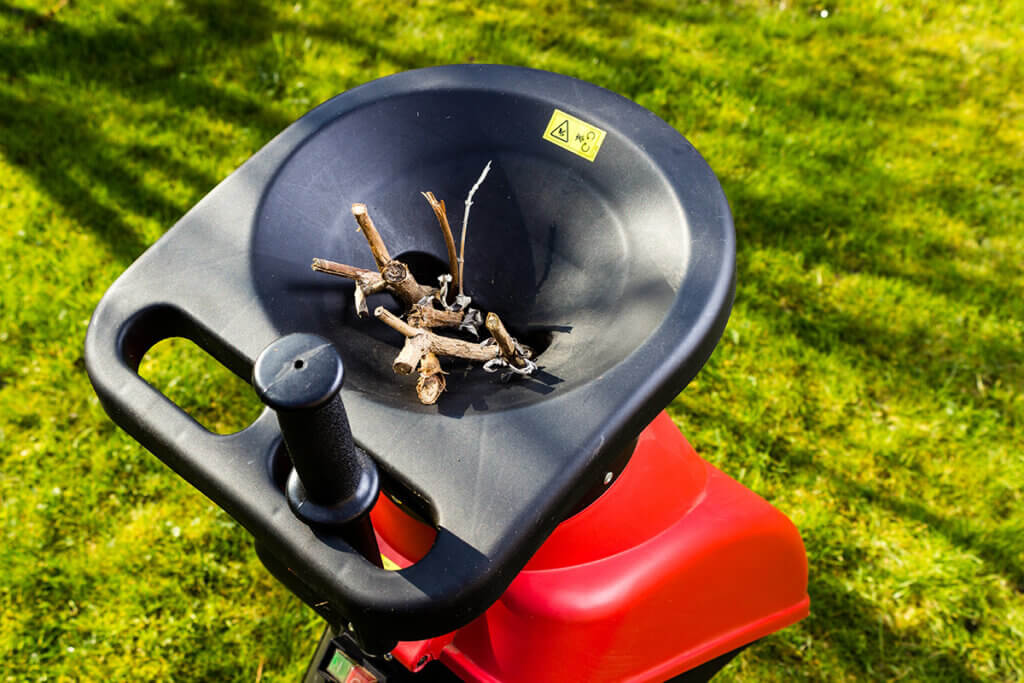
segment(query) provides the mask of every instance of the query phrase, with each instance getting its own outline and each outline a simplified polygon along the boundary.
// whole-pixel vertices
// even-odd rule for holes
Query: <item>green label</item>
[[[327,673],[333,676],[339,681],[345,681],[348,675],[352,671],[354,664],[339,650],[335,650],[332,656],[331,660],[326,668]]]

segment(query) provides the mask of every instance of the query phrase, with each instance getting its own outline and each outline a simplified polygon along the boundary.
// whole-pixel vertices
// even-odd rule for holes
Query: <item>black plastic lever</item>
[[[381,567],[380,554],[369,516],[379,493],[379,478],[375,464],[369,456],[355,445],[340,391],[344,381],[344,367],[339,353],[329,341],[315,334],[295,333],[281,337],[261,352],[253,368],[253,385],[260,399],[276,412],[286,448],[294,468],[287,481],[286,496],[293,513],[312,527],[337,534],[371,561]]]

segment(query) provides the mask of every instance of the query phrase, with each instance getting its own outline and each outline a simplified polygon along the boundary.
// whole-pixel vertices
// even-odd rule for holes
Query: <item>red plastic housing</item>
[[[802,619],[809,611],[806,555],[798,531],[788,518],[755,494],[700,458],[664,412],[643,431],[629,464],[601,498],[559,526],[486,614],[454,633],[426,641],[400,643],[392,653],[410,670],[418,670],[435,657],[467,681],[663,681]],[[411,520],[383,496],[371,514],[385,555],[406,567],[428,550],[433,530]]]

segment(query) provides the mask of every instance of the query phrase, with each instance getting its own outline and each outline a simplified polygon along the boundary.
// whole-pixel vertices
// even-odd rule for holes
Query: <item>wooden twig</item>
[[[462,324],[465,316],[464,311],[448,311],[436,309],[431,303],[414,305],[408,316],[408,320],[411,325],[421,328],[442,328],[446,327],[457,328]]]
[[[491,167],[491,161],[489,160],[478,179],[469,192],[465,201],[465,207],[460,242],[460,251],[458,261],[458,266],[459,297],[464,297],[463,287],[464,281],[465,245],[469,214],[473,201],[473,197],[480,186],[486,177]]]
[[[434,404],[446,388],[446,381],[437,356],[433,353],[428,352],[421,358],[419,369],[419,378],[417,382],[417,395],[422,404],[429,405]]]
[[[406,322],[383,307],[377,307],[374,312],[376,318],[401,334],[406,337],[413,337],[422,334],[427,334],[428,331],[415,327]]]
[[[447,215],[444,201],[438,201],[432,192],[422,192],[421,194],[425,197],[433,210],[444,235],[449,261],[450,272],[453,278],[453,285],[461,291],[461,274],[453,236]]]
[[[352,213],[367,241],[387,289],[408,309],[426,297],[433,297],[438,289],[420,284],[411,273],[407,265],[399,260],[392,259],[364,204],[357,203],[352,205]],[[355,270],[352,266],[346,267]]]
[[[495,345],[486,346],[436,334],[427,330],[410,325],[382,307],[378,307],[374,313],[377,318],[397,331],[407,337],[414,337],[418,335],[425,335],[428,340],[428,351],[441,356],[456,357],[474,361],[485,362],[500,356],[500,349]]]
[[[339,276],[354,280],[358,280],[364,278],[371,278],[380,282],[383,286],[383,280],[379,272],[336,262],[325,259],[313,258],[311,266],[312,270],[325,273]]]
[[[486,317],[485,325],[489,332],[496,342],[502,357],[511,364],[518,368],[522,368],[526,367],[526,362],[516,348],[516,342],[507,331],[497,313],[489,312]]]
[[[330,261],[325,259],[313,259],[312,270],[339,276],[353,280],[356,284],[354,296],[358,315],[363,318],[368,317],[369,313],[365,297],[385,290],[387,286],[383,277],[379,272]]]
[[[383,275],[383,270],[392,260],[388,251],[368,212],[366,205],[361,203],[354,203],[351,208],[352,213],[368,243],[378,267]]]

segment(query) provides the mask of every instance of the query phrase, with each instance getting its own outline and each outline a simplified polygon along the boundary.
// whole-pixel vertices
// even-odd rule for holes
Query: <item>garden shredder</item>
[[[94,312],[86,340],[87,372],[111,419],[248,529],[263,565],[328,623],[306,680],[626,681],[706,680],[746,645],[808,614],[806,555],[797,530],[782,513],[699,457],[663,410],[705,364],[724,329],[734,297],[735,239],[730,209],[717,179],[694,147],[660,118],[617,94],[566,76],[516,67],[463,65],[408,71],[354,88],[318,106],[291,125],[210,192],[113,284]],[[510,379],[461,362],[447,363],[448,388],[435,405],[423,405],[390,366],[403,338],[356,310],[352,284],[311,271],[310,259],[322,255],[373,269],[373,260],[352,220],[351,205],[365,202],[391,252],[423,283],[446,272],[446,244],[421,191],[458,203],[489,161],[492,170],[475,195],[464,255],[464,284],[481,310],[499,312],[510,333],[533,350],[537,371]],[[268,408],[249,426],[233,435],[213,435],[138,375],[139,362],[155,342],[185,336],[253,386]],[[369,307],[397,310],[389,293],[375,293]]]

